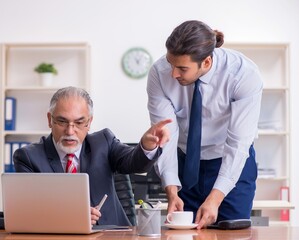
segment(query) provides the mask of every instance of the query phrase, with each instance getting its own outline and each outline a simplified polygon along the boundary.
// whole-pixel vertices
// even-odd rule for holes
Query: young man
[[[149,73],[147,89],[148,95],[148,107],[152,123],[156,123],[162,119],[169,118],[174,122],[169,125],[172,138],[164,149],[161,157],[157,164],[157,168],[168,197],[168,212],[179,210],[191,210],[196,214],[195,223],[198,223],[198,229],[221,220],[232,219],[250,218],[250,214],[255,191],[257,172],[253,142],[256,135],[259,116],[262,92],[262,82],[258,68],[253,62],[240,53],[229,49],[220,48],[224,41],[224,35],[218,31],[214,31],[204,23],[199,21],[187,21],[176,27],[166,42],[167,54],[155,62]]]
[[[164,120],[153,126],[143,135],[138,146],[132,147],[121,143],[108,128],[92,134],[88,134],[89,129],[93,118],[93,103],[89,95],[85,90],[73,87],[59,89],[52,97],[49,110],[47,114],[48,124],[51,129],[51,134],[47,137],[42,137],[39,143],[32,144],[17,150],[14,154],[14,165],[16,172],[45,172],[49,173],[54,172],[58,173],[65,172],[70,172],[74,173],[79,172],[89,174],[91,202],[91,214],[92,224],[97,224],[130,225],[129,221],[126,216],[119,201],[114,187],[113,178],[113,174],[117,172],[126,174],[136,172],[144,172],[149,171],[160,155],[162,151],[162,147],[169,139],[169,130],[164,126],[172,120]],[[99,202],[106,193],[109,197],[101,209],[101,214],[95,207]],[[67,159],[69,155],[73,159]]]

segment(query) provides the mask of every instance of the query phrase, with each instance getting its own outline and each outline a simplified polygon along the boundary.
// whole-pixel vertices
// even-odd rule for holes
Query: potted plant
[[[57,69],[55,68],[53,64],[49,63],[43,63],[45,62],[41,63],[37,66],[34,69],[34,71],[40,74],[41,78],[41,82],[42,86],[50,86],[52,83],[53,79],[53,75],[57,75],[58,73]]]

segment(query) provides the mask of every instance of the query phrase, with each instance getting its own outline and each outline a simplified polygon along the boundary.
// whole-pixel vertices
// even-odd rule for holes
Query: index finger
[[[157,123],[155,126],[159,128],[162,128],[167,124],[172,122],[172,119],[166,119],[164,120],[163,120]]]
[[[207,221],[206,220],[202,218],[199,222],[197,228],[197,229],[201,229],[202,228],[206,225]]]

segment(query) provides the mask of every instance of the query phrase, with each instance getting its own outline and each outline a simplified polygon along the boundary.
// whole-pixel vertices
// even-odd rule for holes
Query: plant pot
[[[47,87],[52,86],[53,82],[53,73],[40,73],[40,82],[41,86]]]

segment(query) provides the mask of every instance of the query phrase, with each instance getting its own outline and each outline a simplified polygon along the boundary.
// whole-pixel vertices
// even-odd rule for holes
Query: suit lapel
[[[63,173],[64,171],[58,154],[53,143],[52,138],[52,134],[50,134],[46,139],[44,145],[45,143],[45,149],[46,153],[49,163],[51,166],[53,170],[53,172]]]
[[[88,168],[90,165],[90,159],[91,161],[90,156],[91,156],[90,151],[91,153],[89,145],[86,141],[87,140],[84,140],[82,146],[80,156],[80,172],[87,173],[88,173]]]

